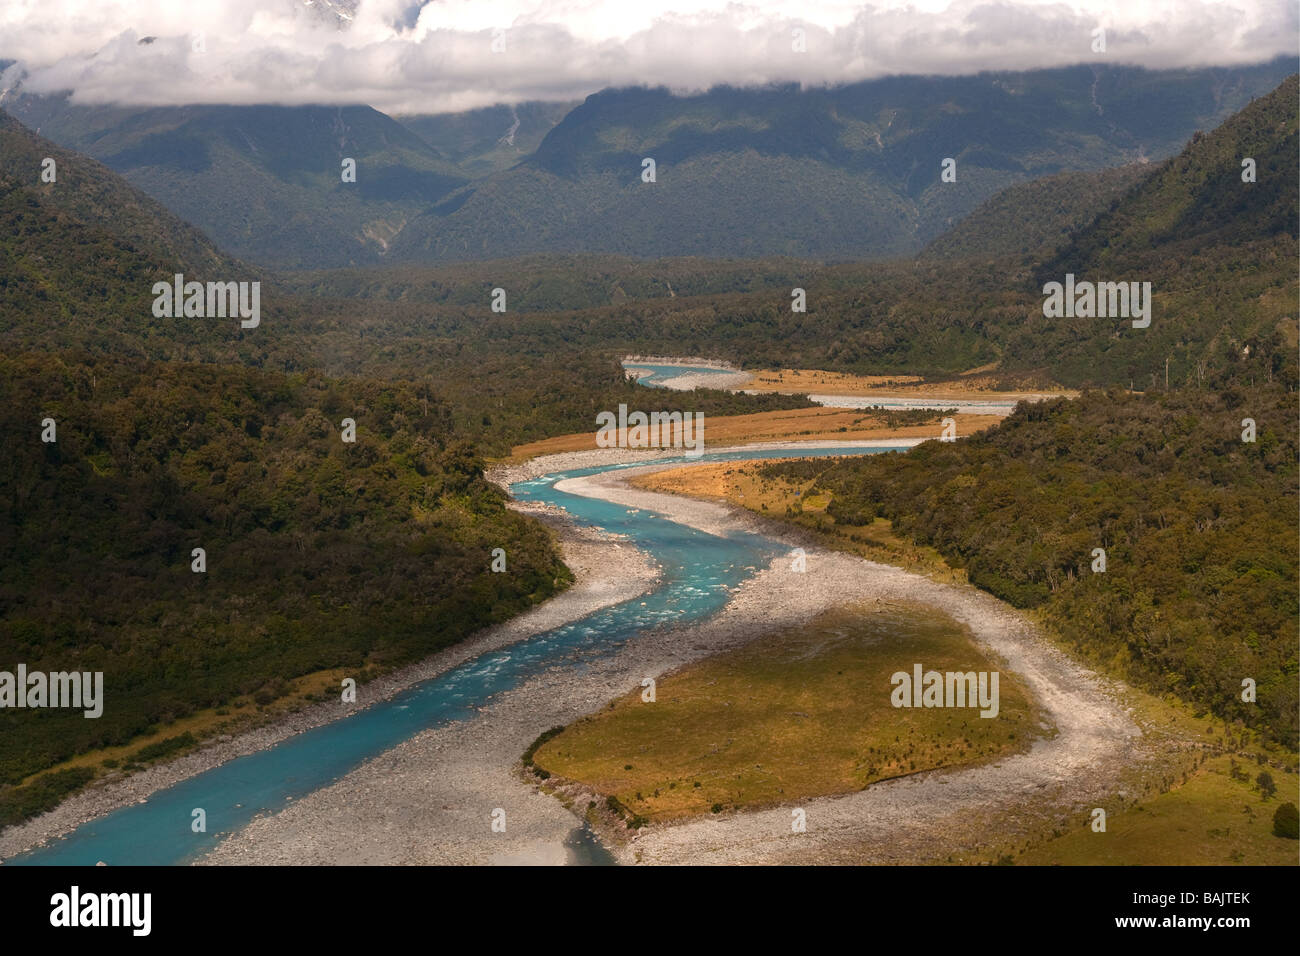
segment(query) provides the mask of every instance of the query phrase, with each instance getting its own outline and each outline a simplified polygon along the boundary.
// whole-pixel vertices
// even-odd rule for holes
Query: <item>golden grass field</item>
[[[829,501],[828,497],[811,494],[812,480],[799,482],[762,477],[762,461],[709,463],[681,467],[629,479],[632,485],[643,489],[723,502],[749,509],[761,515],[785,518],[790,507],[799,507],[798,524],[810,530],[833,529],[820,535],[826,545],[872,560],[890,564],[946,582],[967,582],[965,570],[951,567],[937,551],[894,533],[890,522],[882,518],[863,526],[837,526],[824,512]]]
[[[1019,682],[1010,673],[1000,672],[1000,710],[997,720],[981,718],[973,708],[893,708],[890,675],[918,664],[937,671],[996,671],[1000,668],[973,643],[966,629],[933,609],[897,606],[829,610],[807,626],[764,636],[740,649],[706,659],[659,679],[654,703],[644,702],[641,689],[612,702],[609,709],[579,720],[540,747],[534,756],[535,766],[619,800],[631,813],[654,821],[783,803],[862,789],[877,781],[938,768],[970,765],[1024,750],[1041,734],[1039,712]]]
[[[881,376],[865,376],[820,370],[798,369],[766,370],[754,372],[752,380],[744,385],[745,390],[781,393],[892,397],[921,399],[986,400],[993,398],[1015,399],[1048,395],[1074,398],[1078,393],[1070,390],[1053,388],[1024,391],[1005,391],[995,388],[1002,378],[983,368],[974,370],[957,380],[928,382],[917,376],[903,375]]]
[[[891,429],[885,423],[885,415],[865,409],[837,409],[817,407],[731,416],[706,417],[704,432],[706,446],[719,447],[778,441],[857,440],[901,438],[938,438],[941,430],[937,414],[933,423]],[[513,447],[511,461],[520,461],[546,454],[596,449],[596,428],[593,420],[592,431],[559,436]],[[1000,422],[999,416],[959,414],[955,416],[957,436],[967,436]]]
[[[1297,865],[1298,841],[1276,837],[1272,832],[1272,818],[1280,802],[1296,802],[1295,776],[1271,770],[1279,789],[1277,795],[1265,801],[1253,781],[1261,769],[1252,761],[1237,761],[1249,774],[1250,780],[1233,779],[1229,774],[1231,757],[1223,756],[1210,759],[1189,778],[1187,783],[1121,812],[1108,815],[1106,833],[1093,832],[1090,826],[1082,826],[1061,837],[1031,849],[1015,859],[1017,864],[1106,865]]]

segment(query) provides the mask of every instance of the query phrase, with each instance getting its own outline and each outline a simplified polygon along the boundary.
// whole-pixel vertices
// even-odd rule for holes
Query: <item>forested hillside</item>
[[[929,244],[919,255],[925,259],[990,259],[1037,262],[1071,240],[1073,233],[1091,224],[1096,217],[1118,201],[1124,193],[1151,173],[1150,164],[1134,163],[1095,172],[1067,172],[1008,187],[983,203],[968,216]]]
[[[96,160],[63,148],[38,135],[0,109],[0,178],[28,188],[34,197],[48,208],[68,213],[82,223],[105,231],[143,254],[166,260],[191,273],[219,272],[231,278],[241,277],[248,269],[218,250],[203,233],[167,210],[161,203],[135,188]],[[46,159],[52,159],[54,182],[42,180]]]
[[[1197,135],[1180,154],[1159,167],[1134,190],[1035,270],[1036,284],[1061,280],[1069,272],[1080,280],[1151,282],[1155,302],[1150,329],[1136,330],[1123,320],[1041,319],[1034,334],[1008,343],[1008,362],[1052,362],[1066,380],[1123,383],[1126,376],[1142,387],[1154,386],[1163,358],[1173,364],[1177,381],[1203,383],[1207,378],[1227,376],[1243,381],[1295,381],[1297,262],[1300,221],[1295,185],[1300,179],[1297,103],[1299,78],[1293,74],[1272,93],[1256,100],[1213,132]],[[1243,374],[1260,354],[1271,357],[1267,367]],[[1254,159],[1254,179],[1246,182],[1242,163]]]
[[[910,452],[847,460],[774,463],[767,470],[772,475],[817,476],[814,492],[832,496],[825,517],[806,516],[813,523],[865,524],[878,515],[892,520],[895,530],[938,549],[953,565],[966,568],[971,582],[1018,607],[1040,609],[1052,627],[1091,661],[1116,667],[1144,687],[1179,695],[1205,711],[1243,723],[1295,748],[1297,728],[1297,534],[1297,394],[1293,386],[1215,392],[1189,389],[1143,397],[1116,391],[1089,393],[1077,400],[1023,405],[999,427],[956,443],[929,442]],[[1241,701],[1245,677],[1258,684],[1257,703]],[[1242,442],[1242,419],[1256,421],[1256,442]],[[1105,550],[1105,572],[1093,572],[1096,547]]]
[[[18,95],[5,100],[5,108],[30,127],[70,149],[89,154],[216,239],[226,249],[261,268],[334,267],[378,261],[392,239],[410,218],[469,178],[416,135],[391,118],[366,106],[207,106],[139,108],[76,105],[65,98]],[[344,183],[341,164],[347,157],[356,161],[356,181]]]
[[[1043,274],[1052,274],[1067,266],[1082,272],[1106,268],[1140,270],[1171,254],[1193,255],[1217,246],[1235,246],[1281,236],[1297,237],[1297,198],[1295,184],[1300,77],[1293,73],[1274,91],[1254,101],[1211,132],[1198,132],[1184,150],[1154,171],[1125,201],[1097,218],[1071,243],[1044,266]],[[1246,181],[1245,171],[1248,159],[1252,176]]]
[[[647,260],[611,255],[540,255],[507,260],[457,263],[438,266],[387,267],[300,272],[283,277],[292,289],[324,297],[415,303],[470,312],[488,305],[494,288],[506,289],[508,312],[559,312],[593,308],[641,299],[675,299],[740,292],[791,289],[824,270],[822,263],[776,257],[753,259],[676,258]]]
[[[185,266],[146,251],[98,222],[86,221],[58,206],[43,201],[37,192],[0,169],[0,343],[7,352],[76,348],[99,354],[205,361],[237,361],[283,368],[294,368],[296,360],[282,346],[288,330],[282,300],[268,289],[262,300],[262,323],[254,337],[235,319],[160,318],[153,315],[153,284],[168,280]],[[60,204],[72,209],[82,204],[73,194],[79,184],[74,179],[59,186]],[[205,279],[237,280],[242,273],[235,267],[229,272],[197,274]],[[111,218],[113,206],[107,206],[102,215]]]
[[[102,717],[90,721],[74,710],[0,711],[0,783],[9,784],[87,748],[121,743],[168,720],[248,694],[274,699],[296,676],[327,668],[347,668],[357,679],[431,653],[555,593],[570,579],[545,529],[505,509],[505,496],[483,479],[481,458],[452,430],[450,408],[427,387],[332,379],[309,373],[291,376],[242,368],[51,354],[0,359],[0,426],[8,448],[0,467],[0,661],[26,663],[30,670],[103,670],[107,700]],[[489,571],[493,548],[507,552],[508,574]],[[340,425],[345,416],[356,421],[356,443],[343,442]],[[24,795],[0,788],[0,808],[21,804]],[[55,420],[57,442],[41,442],[44,418]],[[206,551],[206,572],[192,571],[192,549]]]

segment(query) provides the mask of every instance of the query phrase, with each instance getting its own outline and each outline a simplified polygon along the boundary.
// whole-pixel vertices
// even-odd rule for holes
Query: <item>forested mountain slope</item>
[[[908,454],[873,456],[832,465],[821,462],[772,465],[771,473],[817,477],[814,491],[831,495],[826,519],[855,526],[886,516],[897,531],[938,549],[952,564],[966,569],[972,583],[1019,607],[1040,609],[1057,632],[1093,661],[1115,666],[1148,689],[1176,694],[1218,717],[1237,719],[1294,749],[1297,730],[1297,533],[1297,391],[1291,386],[1179,391],[1142,397],[1115,391],[1089,393],[1080,399],[1022,406],[999,427],[956,443],[928,442]],[[1241,421],[1248,416],[1258,425],[1255,443],[1243,443]],[[1246,677],[1257,683],[1257,702],[1241,700]],[[1105,551],[1104,571],[1093,571],[1097,547]]]
[[[675,96],[662,89],[618,89],[596,93],[566,116],[520,165],[462,187],[410,222],[394,242],[389,257],[407,262],[497,258],[541,252],[599,252],[651,257],[682,255],[747,256],[781,255],[830,260],[877,258],[913,253],[1008,185],[1069,170],[1093,170],[1170,156],[1199,129],[1211,129],[1235,110],[1275,87],[1295,64],[1277,62],[1239,69],[1151,71],[1108,65],[956,77],[893,77],[829,89],[782,87],[758,89],[718,88],[695,96]],[[655,160],[655,183],[642,182],[643,159]],[[955,160],[956,182],[941,181],[944,159]]]

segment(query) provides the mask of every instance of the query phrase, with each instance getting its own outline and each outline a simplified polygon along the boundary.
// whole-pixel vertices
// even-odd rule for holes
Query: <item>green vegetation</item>
[[[126,108],[74,104],[65,97],[9,96],[5,104],[20,120],[66,147],[91,154],[247,261],[279,269],[499,259],[543,252],[620,254],[640,257],[785,255],[836,261],[912,254],[1005,187],[1066,171],[1102,169],[1133,161],[1135,144],[1158,161],[1177,151],[1197,129],[1209,129],[1278,83],[1295,62],[1282,58],[1266,64],[1218,69],[1151,71],[1111,64],[955,77],[895,76],[833,88],[719,87],[688,97],[642,88],[604,90],[575,105],[529,103],[447,117],[409,117],[400,122],[365,106],[209,106]],[[639,181],[643,157],[654,157],[659,173],[653,186]],[[341,158],[357,159],[357,182],[340,183]],[[941,158],[957,160],[957,182],[940,182]]]
[[[221,271],[225,278],[241,278],[246,268],[223,254],[197,229],[173,215],[162,204],[133,187],[98,161],[58,146],[36,134],[5,112],[0,110],[0,155],[3,159],[0,178],[9,177],[14,183],[29,186],[33,197],[48,208],[68,213],[72,218],[104,228],[139,252],[174,263],[186,272]],[[45,158],[55,159],[56,183],[40,182]]]
[[[1296,740],[1296,682],[1297,560],[1294,516],[1300,501],[1297,491],[1297,393],[1275,387],[1216,392],[1188,390],[1149,396],[1094,392],[1080,398],[1021,406],[1002,425],[953,444],[928,442],[907,454],[889,454],[822,464],[810,493],[831,496],[825,513],[805,516],[813,525],[859,525],[886,516],[896,532],[937,549],[951,564],[965,569],[972,583],[1021,608],[1039,608],[1053,628],[1088,659],[1115,667],[1146,688],[1175,694],[1221,717],[1237,719],[1294,749]],[[764,473],[806,480],[818,461],[769,464]],[[1247,416],[1259,423],[1256,443],[1242,443],[1240,421]],[[1242,702],[1244,678],[1257,681],[1258,702]],[[1106,572],[1093,573],[1094,548],[1106,549]]]
[[[958,77],[894,77],[833,88],[719,88],[679,98],[662,89],[609,89],[588,97],[549,132],[533,154],[515,166],[469,184],[411,220],[393,242],[388,258],[409,263],[521,256],[541,251],[614,253],[653,257],[669,255],[747,256],[788,255],[833,261],[912,254],[1004,187],[1068,170],[1093,170],[1131,162],[1135,142],[1159,160],[1179,150],[1196,129],[1209,129],[1281,80],[1293,65],[1283,60],[1235,71],[1230,81],[1214,71],[1153,72],[1113,65]],[[939,181],[944,156],[957,160],[957,182]],[[657,160],[655,184],[639,181],[643,157]]]
[[[1067,172],[1011,186],[991,197],[950,230],[932,241],[919,256],[931,260],[980,258],[1019,261],[1036,261],[1067,243],[1075,231],[1086,226],[1120,200],[1121,196],[1151,172],[1151,166],[1136,163],[1092,172]]]
[[[509,313],[552,312],[592,308],[644,299],[668,300],[698,296],[776,290],[787,292],[823,268],[818,262],[774,257],[759,259],[677,258],[649,260],[610,255],[551,255],[526,256],[517,259],[459,263],[433,267],[411,266],[300,272],[285,277],[292,289],[318,296],[425,304],[433,307],[475,311],[489,303],[494,287],[507,289]],[[497,325],[504,317],[493,313],[489,321]]]
[[[913,373],[939,380],[992,364],[1008,382],[1151,388],[1296,381],[1297,228],[1295,79],[1290,80],[1163,165],[1061,249],[1045,247],[1034,265],[1011,258],[937,259],[808,268],[798,285],[808,291],[808,313],[792,313],[787,283],[799,264],[770,261],[748,272],[725,263],[714,281],[701,280],[688,261],[629,266],[626,287],[613,280],[617,260],[597,259],[555,280],[556,260],[532,260],[512,269],[468,266],[444,270],[387,271],[372,278],[295,278],[301,289],[367,295],[366,300],[314,300],[293,323],[322,367],[412,378],[432,375],[463,382],[470,362],[509,388],[510,368],[537,366],[537,376],[555,382],[573,356],[609,361],[627,353],[673,352],[714,356],[747,368],[812,368],[863,374]],[[1154,306],[1151,328],[1134,330],[1127,319],[1047,319],[1042,315],[1043,283],[1068,273],[1092,280],[1152,282]],[[519,312],[490,313],[488,291],[495,285],[518,292]],[[684,271],[699,294],[664,299],[661,289]],[[1050,231],[1060,215],[1049,206],[1022,213]],[[1243,184],[1237,157],[1254,153],[1259,181]],[[975,222],[966,241],[997,248],[1000,239]],[[1111,230],[1124,255],[1107,252]]]
[[[560,725],[545,731],[537,737],[524,753],[522,760],[525,767],[531,770],[542,779],[547,779],[550,775],[547,771],[536,766],[534,758],[537,751],[543,744],[562,733],[564,728]]]
[[[141,748],[133,756],[133,762],[141,764],[167,757],[194,746],[197,742],[192,733],[186,732],[159,741]]]
[[[1288,802],[1280,805],[1274,813],[1272,824],[1274,835],[1286,839],[1300,839],[1300,810],[1295,803]]]
[[[419,115],[394,115],[396,120],[473,178],[513,166],[534,150],[544,137],[578,104],[574,102],[525,102],[510,106],[500,105],[453,114]]]
[[[291,697],[294,680],[341,668],[364,678],[440,649],[553,593],[569,579],[544,529],[504,509],[503,495],[482,480],[482,455],[505,455],[513,444],[593,428],[596,412],[658,399],[714,416],[807,406],[799,396],[651,393],[627,381],[617,361],[626,352],[704,354],[746,366],[948,376],[995,363],[1006,381],[1137,387],[1145,396],[1105,393],[1020,409],[1005,425],[977,438],[817,470],[795,520],[854,528],[865,548],[880,527],[938,550],[985,589],[1042,614],[1091,659],[1295,746],[1296,82],[1294,78],[1170,160],[1081,228],[1094,201],[1081,187],[1006,224],[990,205],[955,241],[1002,257],[815,266],[793,259],[643,261],[607,256],[265,278],[261,327],[249,332],[233,321],[153,318],[151,285],[182,270],[201,278],[258,278],[101,166],[54,147],[0,114],[0,404],[7,454],[0,469],[0,659],[43,669],[104,670],[111,706],[98,721],[64,711],[0,712],[0,812],[11,821],[86,783],[87,767],[28,777],[105,745],[129,767],[191,745],[172,721],[201,710],[273,708]],[[722,240],[749,235],[736,192],[806,173],[832,198],[860,191],[873,211],[834,201],[830,224],[802,216],[808,200],[782,186],[749,212],[811,230],[828,242],[915,243],[1007,183],[1061,168],[1067,144],[1086,167],[1115,160],[1089,102],[1069,95],[1084,141],[1045,121],[1047,142],[1019,140],[995,108],[987,135],[1016,141],[1004,155],[987,142],[957,156],[968,191],[951,207],[934,171],[900,191],[918,150],[961,141],[984,96],[1040,119],[1063,102],[1051,89],[1006,90],[966,79],[809,97],[822,112],[779,107],[780,93],[717,92],[677,134],[651,122],[641,140],[583,154],[583,137],[662,112],[666,93],[611,94],[555,128],[532,163],[463,189],[402,241],[446,244],[398,253],[394,223],[456,178],[426,144],[372,111],[160,111],[102,143],[120,169],[156,168],[156,184],[226,234],[248,207],[274,222],[237,251],[283,252],[292,265],[363,261],[388,242],[396,262],[449,255],[479,227],[523,235],[530,215],[589,220],[591,196],[619,197],[601,211],[637,224],[637,243],[595,231],[602,248],[636,257],[667,243],[685,209],[727,208],[691,240],[710,253],[805,252]],[[1206,73],[1183,84],[1119,69],[1100,80],[1109,120],[1177,148],[1187,121],[1217,116]],[[1153,325],[1042,318],[1041,283],[1071,270],[1082,278],[1152,281],[1157,299]],[[379,152],[363,152],[356,201],[338,194],[339,147],[326,131],[339,116]],[[613,170],[648,147],[662,158],[658,206]],[[236,116],[255,116],[259,157],[237,156]],[[737,795],[692,779],[699,807],[733,806]],[[1041,75],[1086,92],[1097,79],[1089,69]],[[38,183],[41,155],[60,157],[57,190]],[[301,166],[276,166],[276,150],[306,143]],[[1247,70],[1237,96],[1277,72],[1277,64]],[[506,548],[511,574],[487,573],[490,548]],[[643,819],[645,784],[618,797]],[[488,292],[507,288],[510,313],[491,313]],[[792,286],[808,289],[809,313],[790,312]],[[1240,182],[1243,155],[1257,158],[1258,184]],[[342,417],[357,419],[358,443],[338,441]],[[1107,548],[1107,573],[1090,573],[1091,548]],[[57,445],[38,441],[46,415],[58,421]],[[1258,681],[1258,704],[1240,702],[1242,678]],[[207,549],[207,573],[189,571],[191,548]],[[1242,418],[1258,421],[1258,442],[1240,443]],[[1045,237],[1034,260],[1017,259],[1031,237]],[[1151,114],[1194,88],[1194,104]],[[828,166],[806,152],[820,142],[835,161]],[[897,412],[886,423],[903,424],[931,413]],[[105,109],[96,135],[123,121]],[[562,196],[529,191],[563,180]]]
[[[1296,846],[1272,832],[1274,815],[1247,783],[1231,775],[1228,756],[1209,759],[1186,783],[1134,806],[1109,808],[1106,833],[1093,832],[1082,816],[1075,830],[1033,847],[1015,858],[1016,865],[1107,865],[1130,866],[1193,865],[1296,865]]]
[[[88,768],[72,768],[43,775],[30,785],[22,787],[0,787],[0,827],[20,822],[27,818],[54,808],[67,796],[82,788],[94,778],[95,772]]]
[[[399,122],[367,106],[198,105],[178,107],[134,108],[76,105],[63,96],[16,98],[5,105],[19,120],[68,148],[90,154],[215,239],[225,249],[264,268],[334,267],[376,262],[408,219],[470,178]],[[356,160],[356,182],[341,182],[343,158]]]
[[[450,410],[427,386],[335,380],[311,372],[292,376],[235,367],[29,354],[0,360],[0,426],[9,439],[0,474],[7,504],[0,512],[0,661],[26,663],[31,670],[103,670],[107,702],[102,717],[89,721],[73,710],[0,711],[0,779],[9,785],[87,749],[119,744],[179,717],[251,694],[263,705],[283,695],[294,677],[342,666],[359,680],[428,655],[555,593],[570,580],[546,529],[504,508],[505,495],[483,479],[481,458],[452,430]],[[188,743],[183,735],[133,754],[135,760],[153,759]],[[57,443],[40,442],[40,421],[47,416],[57,420]],[[346,416],[357,422],[356,444],[341,442],[338,423]],[[490,573],[491,549],[507,551],[509,574]],[[191,550],[205,548],[207,573],[191,571]]]

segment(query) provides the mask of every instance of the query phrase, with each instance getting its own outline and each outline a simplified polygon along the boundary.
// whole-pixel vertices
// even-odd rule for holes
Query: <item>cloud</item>
[[[75,102],[156,105],[191,103],[364,103],[389,112],[440,112],[537,99],[576,99],[608,86],[665,85],[678,91],[777,82],[834,85],[899,73],[967,74],[984,70],[1023,70],[1089,62],[1124,63],[1159,68],[1246,64],[1296,52],[1300,21],[1295,0],[1129,0],[1125,2],[1014,0],[885,0],[872,4],[785,0],[754,2],[715,0],[384,0],[213,0],[197,6],[158,0],[8,0],[0,9],[0,60],[16,60],[0,89],[21,75],[23,89],[35,93],[72,91]],[[1105,28],[1106,52],[1093,52],[1094,30]]]

